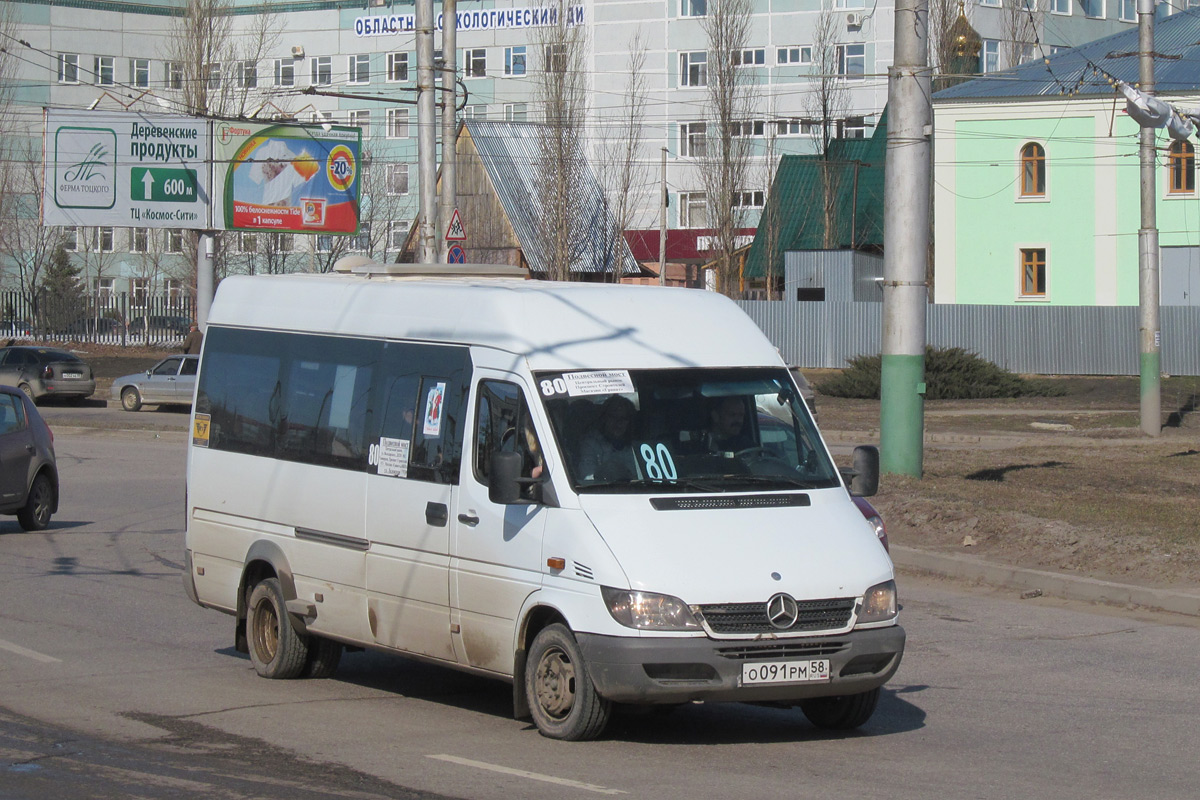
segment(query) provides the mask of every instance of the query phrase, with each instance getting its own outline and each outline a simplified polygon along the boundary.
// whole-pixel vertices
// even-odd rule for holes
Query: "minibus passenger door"
[[[512,675],[516,618],[527,597],[541,586],[543,572],[542,537],[546,515],[543,506],[535,500],[541,487],[526,482],[524,489],[525,496],[510,505],[491,502],[488,487],[492,456],[497,452],[519,453],[523,459],[522,476],[540,478],[549,467],[521,384],[516,376],[480,370],[472,394],[472,422],[457,501],[452,513],[452,615],[460,629],[454,644],[461,660],[477,667]]]

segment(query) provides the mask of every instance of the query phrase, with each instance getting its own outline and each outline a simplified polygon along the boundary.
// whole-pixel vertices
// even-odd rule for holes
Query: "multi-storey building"
[[[392,258],[403,241],[417,208],[416,130],[415,81],[414,0],[212,0],[228,7],[230,49],[204,66],[209,93],[227,98],[219,111],[229,116],[329,121],[361,127],[370,162],[362,233],[346,239],[253,233],[224,235],[221,256],[226,270],[276,271],[322,268],[343,249]],[[634,189],[638,208],[630,227],[656,231],[659,225],[660,153],[667,152],[669,260],[701,260],[709,217],[698,163],[710,119],[707,81],[712,53],[705,25],[717,0],[578,0],[570,13],[583,32],[588,101],[583,133],[594,142],[606,137],[629,104],[630,50],[640,41],[646,100],[636,160],[640,170]],[[770,183],[770,168],[778,154],[817,152],[826,132],[843,137],[870,136],[886,101],[894,22],[892,0],[752,0],[746,46],[732,56],[750,85],[750,112],[740,125],[753,153],[744,189],[734,199],[752,229]],[[15,59],[16,80],[4,88],[27,135],[37,137],[43,106],[181,112],[186,91],[178,21],[186,0],[9,0],[7,14],[16,21],[15,38],[2,42]],[[538,22],[542,0],[458,0],[457,64],[463,88],[460,117],[538,121],[537,79],[548,55]],[[978,0],[957,9],[939,0],[948,9],[934,15],[936,28],[965,13],[981,36],[980,71],[985,73],[1130,26],[1134,0]],[[85,262],[90,285],[117,291],[154,291],[186,285],[185,238],[177,230],[83,229],[64,232],[64,241]],[[838,84],[838,103],[822,111],[815,91],[822,63]],[[657,260],[657,237],[652,251],[638,257]]]

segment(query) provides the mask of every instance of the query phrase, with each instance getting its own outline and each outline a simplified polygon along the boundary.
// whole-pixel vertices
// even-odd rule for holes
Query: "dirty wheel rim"
[[[122,402],[124,409],[131,410],[137,406],[138,402],[136,391],[126,390],[122,395]]]
[[[51,508],[53,500],[53,493],[48,483],[44,480],[37,480],[33,488],[33,516],[40,526],[45,526],[51,517]]]
[[[554,647],[546,651],[538,663],[535,679],[535,690],[539,707],[551,718],[561,720],[568,716],[574,704],[576,671],[575,667],[568,654],[560,648]]]
[[[254,610],[252,625],[252,637],[255,650],[263,662],[268,663],[274,660],[279,647],[279,619],[274,606],[268,599],[262,599]]]

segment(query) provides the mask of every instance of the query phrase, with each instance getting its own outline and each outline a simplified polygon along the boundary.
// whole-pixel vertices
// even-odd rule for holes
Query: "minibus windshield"
[[[831,488],[841,484],[835,466],[830,461],[792,379],[785,368],[759,368],[610,370],[537,373],[536,383],[573,487],[579,492],[708,492]]]

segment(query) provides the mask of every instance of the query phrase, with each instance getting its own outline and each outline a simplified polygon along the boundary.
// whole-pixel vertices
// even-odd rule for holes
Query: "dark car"
[[[152,315],[136,317],[130,320],[129,327],[130,334],[138,334],[142,333],[154,336],[175,336],[182,337],[188,334],[192,320],[187,315]]]
[[[194,355],[177,355],[166,358],[149,370],[116,378],[111,389],[112,400],[119,401],[126,411],[136,411],[146,404],[191,404],[194,392],[199,357]]]
[[[52,514],[58,511],[59,487],[52,433],[32,402],[23,392],[8,386],[0,386],[0,514],[16,514],[22,528],[27,531],[44,530],[48,525]]]
[[[91,367],[76,355],[68,351],[55,348],[31,346],[10,346],[0,348],[0,384],[17,387],[30,398],[36,400],[46,397],[61,397],[73,400],[83,400],[95,392],[95,382]]]

